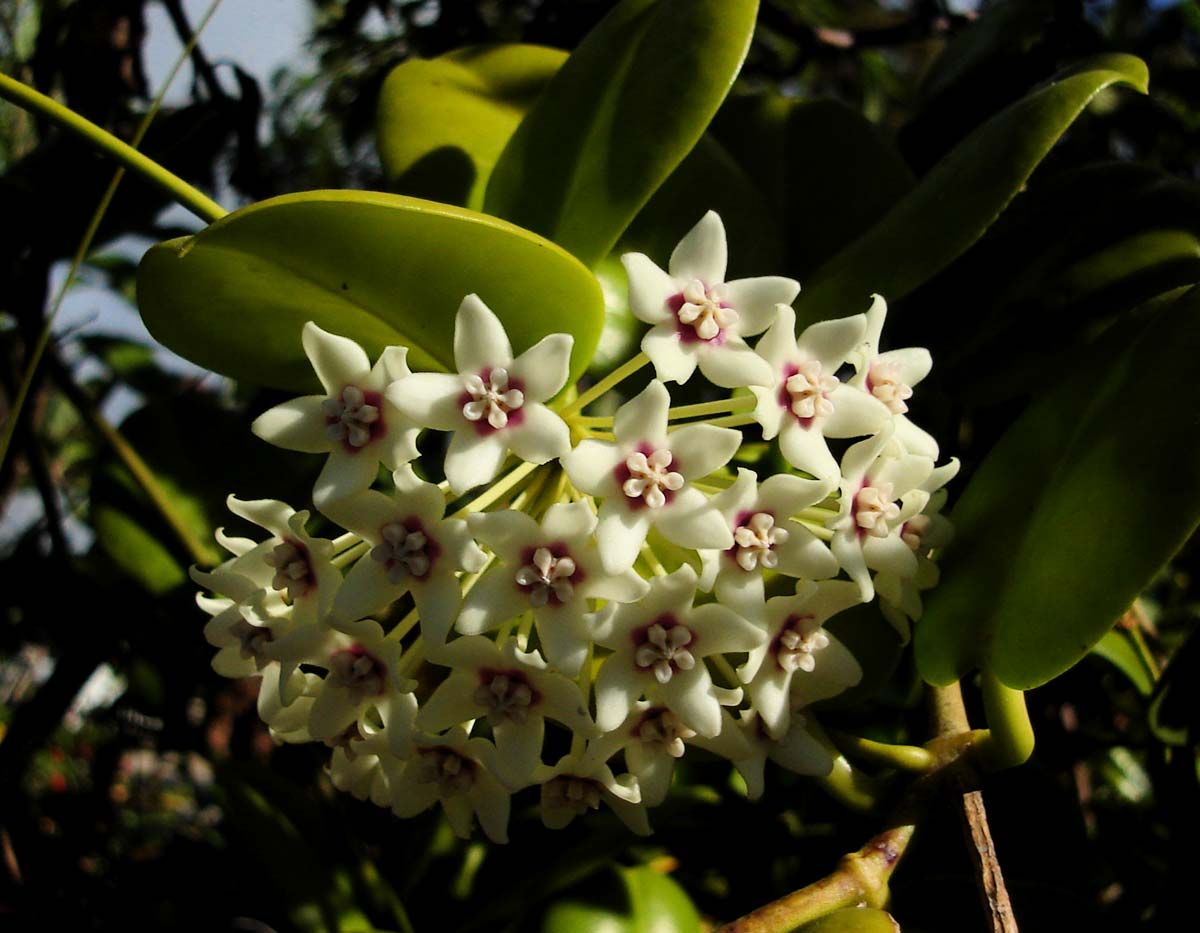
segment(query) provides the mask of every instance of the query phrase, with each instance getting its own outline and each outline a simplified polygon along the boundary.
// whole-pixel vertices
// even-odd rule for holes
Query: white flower
[[[763,331],[773,321],[777,304],[789,305],[799,291],[799,283],[783,277],[762,277],[726,282],[727,248],[725,231],[719,216],[710,210],[674,249],[669,262],[669,272],[665,272],[643,254],[632,253],[621,256],[629,281],[630,310],[636,318],[654,326],[642,340],[642,348],[654,365],[659,380],[685,383],[698,365],[707,380],[724,387],[768,384],[772,375],[761,359],[747,346],[743,338]]]
[[[839,471],[825,438],[844,438],[877,433],[892,417],[884,404],[857,386],[841,383],[836,375],[853,351],[862,344],[868,321],[863,314],[810,325],[797,339],[795,335],[795,313],[790,307],[780,307],[779,316],[755,348],[770,365],[772,375],[763,388],[751,386],[757,401],[754,416],[763,429],[765,440],[778,436],[781,452],[790,464],[834,486]]]
[[[667,797],[676,762],[685,755],[687,744],[694,744],[731,761],[736,761],[750,754],[752,750],[727,710],[721,709],[722,726],[717,736],[706,739],[683,722],[677,714],[665,706],[647,701],[639,701],[621,725],[588,745],[587,755],[605,761],[618,751],[623,751],[627,765],[638,781],[644,806],[651,807],[659,805]]]
[[[602,498],[597,535],[601,559],[608,572],[616,573],[632,567],[652,525],[670,542],[686,548],[729,548],[734,542],[726,522],[702,493],[687,483],[711,473],[729,461],[741,443],[740,431],[703,424],[689,425],[667,434],[668,392],[660,381],[651,381],[644,391],[617,410],[614,420],[615,443],[591,439],[584,440],[561,461],[572,483],[582,492]]]
[[[734,545],[725,551],[702,550],[700,554],[705,569],[700,582],[703,589],[715,588],[717,598],[747,619],[756,619],[764,600],[764,571],[773,571],[794,578],[823,579],[836,574],[839,565],[828,548],[807,529],[791,519],[803,509],[825,499],[827,484],[787,474],[773,475],[760,485],[752,471],[742,468],[735,483],[711,500],[733,531]]]
[[[861,678],[861,669],[851,653],[823,627],[827,620],[838,613],[861,602],[859,587],[850,581],[801,582],[795,596],[771,598],[766,604],[767,640],[750,652],[747,662],[738,671],[751,702],[771,736],[781,738],[788,729],[791,709],[833,696],[858,683]]]
[[[393,470],[417,457],[417,429],[383,395],[388,384],[409,374],[406,347],[385,348],[373,368],[361,346],[347,338],[327,333],[311,321],[303,329],[303,346],[326,393],[297,398],[266,411],[253,422],[251,430],[262,439],[286,449],[312,453],[329,452],[329,457],[315,484],[313,498],[319,509],[330,501],[370,487],[375,480],[380,461]]]
[[[560,391],[567,378],[573,338],[565,334],[550,334],[514,360],[511,345],[502,323],[477,295],[466,296],[458,310],[455,327],[454,351],[457,374],[420,373],[405,377],[388,388],[387,397],[406,417],[425,427],[453,433],[445,459],[445,474],[456,495],[496,478],[508,450],[529,463],[542,464],[565,454],[570,448],[570,432],[564,421],[543,403]]]
[[[490,723],[496,746],[496,773],[513,788],[527,784],[536,765],[540,763],[546,718],[552,719],[586,739],[596,732],[577,683],[547,670],[545,662],[535,653],[520,652],[513,638],[499,646],[484,636],[466,636],[447,645],[436,657],[436,662],[452,668],[452,672],[435,690],[420,711],[417,722],[422,731],[434,733],[481,717]]]
[[[569,676],[577,675],[586,657],[596,616],[588,611],[589,600],[598,599],[620,602],[633,602],[645,595],[649,585],[631,569],[613,574],[604,570],[592,535],[598,520],[585,503],[551,505],[539,524],[526,514],[511,510],[472,514],[469,519],[470,531],[497,554],[497,561],[468,593],[455,626],[463,634],[483,634],[524,613],[532,610],[541,647],[550,663]]]
[[[385,725],[396,723],[391,739],[402,744],[408,737],[399,730],[416,704],[411,695],[415,683],[399,677],[398,666],[402,651],[399,641],[387,639],[378,623],[370,619],[340,624],[335,628],[323,624],[294,634],[273,644],[273,649],[284,661],[285,671],[290,664],[305,663],[326,669],[325,676],[315,688],[307,725],[313,739],[324,741],[340,735],[369,709],[377,711]]]
[[[799,775],[819,777],[830,774],[834,765],[834,760],[828,749],[809,733],[805,715],[793,712],[787,732],[778,740],[771,738],[756,711],[752,710],[742,711],[739,728],[751,747],[750,755],[733,762],[746,783],[747,797],[753,801],[763,794],[765,764],[768,758],[780,766]]]
[[[470,537],[464,520],[443,518],[445,500],[436,486],[420,480],[407,467],[395,473],[396,492],[392,497],[370,489],[330,507],[330,517],[372,545],[371,550],[354,565],[332,610],[339,619],[355,619],[376,613],[407,592],[412,593],[419,614],[422,634],[433,647],[443,644],[460,606],[461,594],[457,571],[479,572],[486,563],[486,557]]]
[[[839,516],[832,525],[835,533],[830,545],[843,570],[859,585],[864,602],[875,594],[868,568],[908,577],[916,575],[917,563],[913,549],[901,538],[901,530],[907,521],[922,511],[930,496],[922,487],[934,472],[934,462],[928,457],[906,453],[893,441],[890,430],[851,446],[843,457]]]
[[[219,531],[218,540],[235,550],[236,556],[215,569],[211,575],[193,572],[193,579],[217,592],[224,587],[238,587],[241,595],[233,598],[241,601],[260,588],[274,593],[280,604],[291,605],[293,621],[298,625],[311,625],[327,615],[339,590],[341,575],[331,562],[332,542],[310,537],[304,529],[310,514],[306,511],[297,512],[278,500],[240,500],[231,495],[226,500],[230,511],[270,532],[271,537],[257,544],[246,538],[229,538]],[[242,577],[243,581],[235,582],[233,577]]]
[[[578,816],[597,809],[604,802],[630,830],[640,835],[647,835],[651,832],[637,779],[631,774],[615,776],[606,763],[586,753],[564,756],[552,768],[541,764],[535,772],[534,780],[541,785],[541,812],[544,825],[551,829],[562,829]]]
[[[507,826],[511,804],[510,793],[494,773],[496,748],[483,738],[469,738],[465,729],[457,727],[441,737],[419,736],[414,740],[411,756],[406,760],[385,758],[393,812],[400,817],[414,816],[440,802],[452,829],[459,838],[468,838],[476,816],[487,837],[497,843],[507,843]]]
[[[391,794],[389,763],[398,756],[402,758],[412,755],[412,740],[418,704],[412,693],[404,693],[390,706],[388,720],[367,715],[357,720],[340,733],[325,739],[325,743],[333,748],[329,769],[331,781],[339,789],[350,793],[360,800],[369,800],[379,806],[390,806]]]
[[[613,651],[600,668],[595,687],[597,726],[605,732],[617,728],[643,695],[673,711],[686,726],[705,737],[716,736],[721,728],[721,704],[703,659],[708,656],[750,650],[765,639],[762,631],[725,607],[714,604],[692,607],[697,581],[695,572],[686,564],[672,574],[653,579],[648,595],[637,603],[619,606],[595,641]]]
[[[874,578],[875,588],[880,598],[880,609],[906,644],[910,636],[910,620],[918,620],[923,612],[921,592],[937,585],[939,578],[939,568],[931,556],[931,552],[938,551],[950,543],[953,533],[951,522],[941,514],[947,499],[947,493],[942,487],[957,474],[959,467],[958,459],[953,460],[935,469],[920,488],[930,494],[929,502],[920,513],[909,518],[898,530],[899,537],[912,551],[916,559],[916,569],[911,575],[903,576],[896,569],[879,569]]]
[[[851,382],[884,404],[893,416],[894,436],[907,452],[937,459],[939,451],[938,444],[932,436],[911,422],[906,415],[908,408],[907,401],[913,396],[913,387],[928,375],[932,367],[932,359],[928,350],[923,348],[906,348],[879,353],[880,337],[887,313],[887,305],[882,296],[874,295],[872,306],[866,313],[867,324],[863,340],[851,358],[857,372]]]

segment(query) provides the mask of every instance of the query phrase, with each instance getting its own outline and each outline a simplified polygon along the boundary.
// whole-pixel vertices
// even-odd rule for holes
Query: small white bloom
[[[791,465],[827,482],[832,489],[839,471],[825,438],[844,438],[877,433],[891,420],[887,406],[855,385],[841,383],[835,375],[862,341],[868,324],[865,314],[818,323],[806,328],[797,340],[795,336],[795,313],[790,307],[780,307],[778,318],[755,348],[770,365],[772,377],[763,387],[750,387],[757,400],[754,414],[766,439],[779,438],[780,450]]]
[[[754,800],[760,798],[764,790],[765,764],[768,759],[787,770],[802,776],[820,777],[830,774],[835,762],[829,750],[808,731],[806,715],[792,711],[786,733],[780,739],[772,739],[757,712],[753,709],[742,712],[738,726],[751,748],[750,754],[733,762],[746,783],[748,799]]]
[[[771,598],[766,604],[767,640],[751,651],[746,663],[738,670],[753,707],[758,711],[763,725],[773,737],[782,737],[788,729],[791,710],[838,694],[859,682],[862,671],[852,654],[823,627],[829,618],[862,601],[858,585],[848,581],[801,582],[795,596]]]
[[[373,546],[351,569],[332,611],[338,619],[356,619],[376,613],[407,592],[412,592],[419,613],[422,634],[433,647],[443,644],[460,607],[461,591],[457,571],[479,572],[487,559],[472,539],[463,520],[443,518],[446,500],[435,485],[421,481],[410,468],[403,468],[394,474],[396,489],[392,496],[368,489],[327,509],[331,518]]]
[[[533,781],[541,785],[541,812],[544,825],[551,829],[562,829],[576,817],[598,809],[602,803],[606,804],[631,831],[640,835],[648,835],[650,831],[646,810],[636,778],[631,774],[614,775],[608,765],[594,756],[586,753],[580,755],[566,755],[552,767],[540,765],[535,772]]]
[[[828,547],[792,518],[803,509],[825,499],[827,484],[787,474],[774,474],[760,485],[752,471],[742,468],[735,483],[711,500],[733,531],[734,545],[725,551],[702,550],[700,554],[705,569],[700,582],[703,589],[715,588],[718,599],[747,619],[756,620],[764,601],[764,570],[770,570],[794,578],[824,579],[837,573],[838,565]]]
[[[616,728],[626,719],[638,699],[645,696],[674,712],[682,723],[703,736],[714,737],[721,730],[721,704],[703,659],[712,655],[751,650],[765,639],[763,631],[717,603],[693,607],[697,581],[696,573],[686,564],[672,574],[652,580],[648,595],[635,604],[619,606],[595,641],[613,651],[600,668],[595,687],[597,726],[605,732]]]
[[[556,504],[548,509],[540,525],[529,516],[511,509],[470,515],[470,531],[497,554],[497,561],[467,594],[455,627],[464,634],[482,634],[532,610],[541,648],[552,665],[569,676],[576,676],[586,658],[596,620],[588,601],[596,599],[622,603],[636,601],[645,595],[649,585],[631,569],[611,574],[602,565],[593,534],[598,520],[585,503]]]
[[[942,487],[957,474],[959,467],[958,459],[952,459],[948,463],[935,469],[920,488],[931,496],[921,513],[910,517],[898,530],[899,536],[916,557],[916,570],[910,575],[902,576],[905,567],[878,568],[868,559],[867,567],[878,570],[874,578],[875,588],[880,598],[880,609],[906,644],[910,636],[910,620],[918,620],[923,612],[921,592],[935,587],[939,579],[939,568],[932,555],[949,544],[953,534],[953,526],[942,513],[948,495]]]
[[[418,715],[418,725],[426,732],[437,732],[477,719],[486,719],[491,726],[497,749],[496,773],[511,787],[525,786],[540,760],[547,717],[587,739],[595,734],[595,729],[578,685],[562,675],[548,671],[545,662],[535,653],[521,652],[512,638],[499,645],[482,636],[466,636],[447,645],[437,656],[435,662],[450,667],[453,671],[435,690]]]
[[[689,425],[667,434],[668,392],[660,381],[651,381],[647,388],[619,409],[614,420],[615,443],[585,439],[561,461],[572,483],[581,491],[602,499],[597,535],[602,563],[613,574],[631,568],[652,525],[670,542],[686,548],[727,548],[733,545],[732,531],[704,495],[688,483],[718,469],[730,460],[742,441],[740,431],[703,424]]]
[[[849,359],[857,369],[851,384],[863,390],[886,406],[892,416],[895,438],[907,452],[937,459],[939,452],[938,444],[932,436],[914,424],[905,414],[908,410],[907,401],[913,396],[913,388],[927,376],[933,366],[929,350],[922,348],[904,348],[881,353],[879,349],[881,333],[887,316],[887,305],[882,296],[872,295],[873,302],[866,314],[867,325],[862,342]]]
[[[391,806],[390,776],[395,769],[389,765],[398,757],[402,759],[411,756],[417,701],[411,693],[399,695],[396,703],[389,705],[387,718],[367,715],[349,725],[341,732],[324,740],[333,750],[329,766],[330,779],[336,788],[348,792],[360,800],[369,800],[379,806]]]
[[[477,295],[465,297],[456,316],[454,349],[457,374],[419,373],[403,378],[389,387],[386,397],[407,417],[422,426],[453,433],[445,459],[445,474],[455,495],[495,479],[509,450],[529,463],[542,464],[563,455],[570,449],[570,434],[565,422],[543,403],[555,395],[567,380],[573,338],[566,334],[551,334],[514,359],[510,342],[502,323]]]
[[[727,248],[725,229],[719,216],[710,210],[673,250],[666,273],[641,252],[622,255],[629,282],[630,309],[635,317],[653,326],[642,341],[642,348],[654,365],[659,380],[685,383],[698,365],[707,380],[724,387],[768,384],[772,375],[762,360],[747,346],[743,338],[763,331],[772,322],[777,304],[789,305],[799,291],[799,283],[783,277],[762,277],[726,282]]]
[[[388,384],[409,374],[406,347],[387,347],[373,367],[360,345],[346,338],[328,333],[310,321],[304,326],[302,338],[305,351],[326,393],[298,398],[267,410],[252,423],[252,431],[267,442],[286,449],[314,453],[329,452],[329,457],[315,485],[313,497],[318,509],[333,500],[370,487],[375,480],[380,461],[393,470],[417,457],[417,429],[383,395]]]
[[[507,825],[511,806],[510,793],[494,772],[496,748],[484,738],[469,738],[465,729],[457,727],[441,737],[418,736],[414,739],[411,753],[405,760],[389,758],[382,762],[387,769],[393,811],[400,817],[414,816],[440,802],[452,829],[459,838],[468,838],[476,818],[487,837],[495,843],[507,843]]]
[[[934,472],[934,462],[928,457],[906,453],[893,441],[890,428],[881,434],[851,446],[843,457],[839,517],[831,524],[835,532],[830,546],[844,571],[859,585],[864,602],[873,598],[874,590],[868,568],[885,571],[903,577],[912,577],[917,571],[916,555],[901,536],[905,523],[922,511],[928,502],[929,494],[922,487]]]

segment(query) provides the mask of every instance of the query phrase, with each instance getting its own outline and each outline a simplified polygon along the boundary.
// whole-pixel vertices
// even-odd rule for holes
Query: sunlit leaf
[[[415,369],[443,370],[452,366],[455,311],[464,295],[475,292],[503,319],[517,353],[553,331],[573,334],[572,377],[581,374],[596,346],[603,318],[603,301],[598,282],[578,261],[553,244],[508,223],[467,210],[406,197],[372,192],[324,191],[282,196],[235,212],[195,236],[162,243],[147,252],[138,271],[139,306],[149,329],[162,343],[199,364],[250,382],[303,391],[317,385],[299,340],[303,324],[310,319],[329,331],[356,339],[373,355],[392,343],[409,347],[409,364]]]

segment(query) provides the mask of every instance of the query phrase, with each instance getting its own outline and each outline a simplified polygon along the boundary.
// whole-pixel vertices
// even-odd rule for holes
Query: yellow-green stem
[[[356,545],[333,557],[331,562],[335,567],[342,568],[347,566],[366,554],[370,550],[371,546],[368,542],[363,541]]]
[[[931,770],[937,763],[936,755],[921,746],[899,745],[879,742],[862,737],[834,731],[829,734],[832,740],[845,754],[878,764],[905,771],[924,772]]]
[[[631,359],[598,382],[560,410],[560,415],[565,419],[581,411],[588,405],[649,363],[649,358],[643,353],[639,353]]]
[[[387,633],[386,638],[390,640],[400,640],[412,630],[420,621],[418,611],[414,608],[398,622],[392,630]]]
[[[525,462],[520,464],[503,477],[496,481],[481,494],[456,511],[452,517],[461,517],[471,512],[479,511],[494,503],[510,491],[522,480],[538,468],[537,464]]]
[[[981,689],[989,735],[979,745],[979,753],[985,766],[997,770],[1020,766],[1031,756],[1035,740],[1023,692],[1004,685],[994,674],[985,670],[981,675]]]
[[[706,402],[670,408],[668,412],[668,420],[705,417],[716,414],[747,412],[754,408],[757,401],[753,395],[743,395]]]

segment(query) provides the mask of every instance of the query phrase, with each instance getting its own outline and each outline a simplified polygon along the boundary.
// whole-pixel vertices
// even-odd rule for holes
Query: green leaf
[[[165,345],[201,365],[249,382],[300,391],[312,390],[317,383],[301,347],[301,328],[307,320],[360,342],[372,357],[389,344],[407,345],[413,369],[451,369],[455,312],[463,296],[476,292],[504,322],[517,353],[551,332],[567,332],[575,338],[571,367],[572,381],[582,373],[596,346],[603,320],[603,299],[597,280],[578,261],[551,243],[500,220],[455,207],[391,194],[350,191],[320,191],[282,196],[236,211],[194,236],[161,243],[147,252],[138,271],[139,308],[150,332]]]
[[[650,197],[696,144],[728,91],[748,50],[758,7],[757,0],[624,0],[590,33],[562,67],[509,142],[492,172],[483,208],[552,239],[591,266],[602,260]],[[697,192],[697,212],[705,210],[705,192]]]
[[[1038,686],[1068,669],[1092,648],[1185,540],[1200,519],[1200,400],[1179,388],[1200,352],[1200,290],[1195,289],[1156,313],[1131,340],[1134,323],[1114,331],[1078,359],[1066,378],[1027,410],[982,463],[953,512],[957,539],[946,551],[940,586],[932,592],[915,636],[917,660],[923,676],[933,684],[949,684],[975,665],[990,669],[1003,684],[1022,690]]]
[[[870,908],[845,908],[834,912],[800,927],[797,933],[899,933],[900,927],[887,911]]]
[[[544,914],[541,927],[542,933],[658,933],[665,930],[674,933],[699,933],[701,926],[700,916],[684,890],[668,876],[645,866],[619,869],[576,890],[569,896],[551,905]]]
[[[393,68],[381,88],[377,121],[377,144],[389,190],[479,209],[491,170],[516,127],[568,55],[564,51],[536,45],[506,44],[463,48],[433,59],[411,59]]]
[[[729,99],[714,122],[713,132],[766,195],[786,244],[783,272],[801,279],[807,289],[806,277],[834,254],[881,219],[914,185],[913,175],[894,146],[862,115],[839,101],[829,99],[799,100],[772,93]]]
[[[1149,696],[1154,688],[1154,676],[1152,671],[1148,670],[1129,634],[1121,628],[1114,628],[1105,634],[1093,648],[1092,653],[1106,660],[1119,670],[1143,696]]]
[[[809,321],[850,314],[865,308],[873,291],[893,301],[907,294],[961,254],[985,232],[1013,198],[1048,151],[1099,91],[1113,84],[1127,84],[1145,93],[1149,77],[1144,63],[1131,55],[1102,55],[1060,74],[1055,80],[1003,110],[974,131],[931,170],[928,175],[873,228],[835,256],[811,277],[797,300],[797,313]]]

